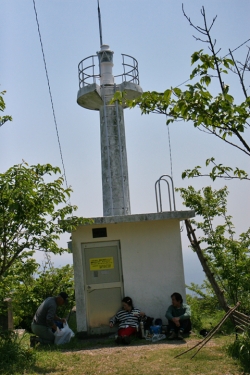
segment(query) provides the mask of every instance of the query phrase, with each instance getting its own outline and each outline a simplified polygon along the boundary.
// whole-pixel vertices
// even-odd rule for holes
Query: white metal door
[[[87,316],[87,320],[88,332],[98,334],[105,333],[110,331],[109,323],[109,319],[114,315],[121,305],[121,300],[123,296],[123,292],[122,271],[121,262],[119,241],[111,241],[107,242],[102,242],[82,244],[84,273],[85,281],[85,289]]]

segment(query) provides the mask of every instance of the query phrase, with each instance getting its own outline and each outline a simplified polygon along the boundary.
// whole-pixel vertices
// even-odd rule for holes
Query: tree
[[[181,121],[192,124],[196,128],[216,138],[249,157],[250,153],[249,134],[250,102],[245,83],[245,76],[250,70],[250,48],[243,63],[236,61],[233,51],[229,50],[228,56],[219,57],[220,49],[216,49],[216,39],[213,43],[211,32],[216,16],[208,27],[204,6],[201,10],[203,19],[203,27],[194,25],[183,9],[183,13],[191,25],[200,35],[195,38],[208,46],[208,54],[202,49],[192,54],[191,63],[194,67],[190,76],[190,82],[183,91],[180,87],[171,87],[162,93],[154,92],[145,92],[138,98],[134,100],[126,100],[126,93],[117,92],[113,99],[124,103],[131,108],[138,106],[143,114],[156,113],[165,115],[167,125],[174,122]],[[195,208],[196,214],[201,215],[204,221],[196,222],[197,227],[203,230],[204,234],[199,241],[207,245],[204,251],[220,287],[227,293],[228,303],[236,303],[239,299],[246,304],[249,299],[249,246],[250,230],[240,236],[238,240],[234,240],[235,235],[230,216],[226,215],[226,201],[227,189],[212,192],[211,188],[203,188],[204,198],[200,192],[195,192],[194,188],[190,187],[186,190],[179,189],[187,207]],[[246,171],[239,167],[226,166],[216,162],[213,156],[206,160],[206,166],[212,165],[212,169],[207,173],[202,172],[200,166],[185,170],[182,174],[182,178],[189,177],[209,176],[213,180],[218,178],[231,179],[250,180]],[[225,82],[225,78],[228,73],[237,75],[244,101],[236,103],[229,86]],[[212,222],[217,216],[224,219],[223,224],[213,228]],[[219,91],[217,95],[212,94],[217,84]],[[243,305],[242,309],[249,311],[250,306]],[[214,85],[209,92],[208,87],[212,84]],[[208,205],[206,208],[205,201]]]
[[[0,111],[3,112],[5,108],[5,103],[3,97],[3,96],[6,92],[7,91],[4,91],[0,92]],[[0,116],[0,128],[5,122],[9,121],[12,121],[12,117],[7,115],[3,116]]]
[[[229,50],[229,57],[219,57],[220,49],[216,50],[216,40],[213,42],[211,35],[211,30],[216,18],[214,18],[210,26],[208,26],[204,7],[203,6],[201,12],[203,19],[204,27],[194,26],[192,22],[183,9],[184,16],[187,18],[190,24],[202,37],[195,38],[208,45],[209,53],[205,53],[203,49],[193,53],[191,57],[191,65],[197,64],[190,75],[190,81],[196,81],[191,84],[187,84],[186,89],[182,90],[178,87],[172,87],[160,93],[154,91],[143,93],[139,98],[132,100],[126,100],[126,93],[117,92],[112,100],[124,101],[128,107],[132,108],[136,106],[140,107],[142,114],[156,113],[165,115],[167,119],[167,125],[175,121],[183,121],[192,123],[194,127],[209,134],[214,136],[234,148],[250,157],[250,146],[246,132],[249,131],[250,103],[250,98],[247,93],[245,82],[245,74],[250,71],[250,51],[249,47],[244,63],[237,62],[234,57],[233,52]],[[206,166],[211,164],[213,169],[208,173],[202,173],[200,165],[184,171],[182,175],[183,178],[188,177],[209,176],[214,180],[218,178],[234,179],[232,178],[250,180],[247,172],[238,167],[225,166],[217,162],[211,157],[206,160]],[[230,88],[225,82],[225,75],[229,73],[237,74],[242,91],[244,99],[241,103],[236,104]],[[214,96],[207,88],[212,83],[219,84],[219,90],[218,94]]]
[[[49,177],[60,172],[59,167],[53,167],[49,164],[41,165],[40,164],[31,166],[23,162],[22,164],[13,166],[4,173],[0,174],[0,278],[7,277],[12,268],[21,264],[25,265],[25,261],[33,255],[36,250],[60,254],[67,250],[59,246],[57,242],[61,234],[67,231],[71,232],[79,225],[89,221],[81,217],[73,216],[73,212],[78,208],[66,202],[69,197],[72,190],[71,188],[63,188],[63,177],[61,176],[49,182]]]
[[[250,228],[247,232],[240,234],[238,240],[236,238],[231,216],[227,214],[227,199],[228,191],[227,186],[218,190],[214,190],[209,186],[197,191],[190,185],[187,189],[183,188],[177,189],[180,193],[184,201],[185,206],[195,210],[197,216],[200,220],[192,220],[192,222],[200,233],[199,242],[210,269],[213,273],[215,278],[227,301],[228,305],[235,305],[239,300],[241,303],[240,310],[248,315],[250,308]]]
[[[57,314],[66,317],[69,313],[75,303],[74,282],[73,265],[66,265],[59,268],[55,268],[50,258],[49,254],[45,253],[45,262],[40,266],[36,263],[36,273],[27,274],[23,277],[21,282],[16,282],[12,289],[12,294],[14,318],[15,326],[18,326],[30,330],[30,324],[35,312],[40,304],[48,297],[54,296],[58,295],[61,291],[67,292],[69,299],[69,303],[65,306],[60,307]],[[17,280],[14,276],[11,280]]]

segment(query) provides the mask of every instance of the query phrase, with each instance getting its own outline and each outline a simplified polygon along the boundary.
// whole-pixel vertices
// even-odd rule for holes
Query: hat
[[[64,299],[64,300],[65,305],[68,301],[68,294],[64,292],[60,292],[59,295],[60,296]]]

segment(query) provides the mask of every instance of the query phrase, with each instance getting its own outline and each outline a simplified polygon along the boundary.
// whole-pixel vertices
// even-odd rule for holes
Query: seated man
[[[56,310],[58,306],[61,306],[67,303],[68,297],[67,293],[61,292],[55,297],[49,297],[43,301],[41,305],[38,308],[35,314],[32,322],[31,327],[33,333],[39,337],[31,337],[30,346],[34,346],[37,341],[44,344],[53,344],[55,337],[53,331],[57,331],[57,326],[55,321],[63,322],[61,323],[66,322],[66,319],[60,318],[56,315]]]
[[[169,321],[170,333],[169,339],[172,340],[177,337],[178,339],[182,340],[183,338],[182,334],[185,332],[190,332],[191,328],[191,319],[190,321],[191,313],[190,306],[186,304],[183,303],[182,295],[176,292],[171,295],[172,301],[172,305],[170,305],[165,315],[165,316],[168,320]]]

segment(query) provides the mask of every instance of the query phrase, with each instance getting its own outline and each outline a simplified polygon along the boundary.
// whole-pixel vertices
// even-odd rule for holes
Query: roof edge
[[[122,215],[110,216],[98,217],[92,218],[93,222],[91,223],[86,223],[81,225],[86,225],[109,224],[113,224],[129,222],[141,222],[146,221],[169,220],[178,220],[180,221],[194,217],[195,217],[195,212],[194,210],[190,210],[188,211],[171,211],[156,213],[133,214],[129,215]]]

